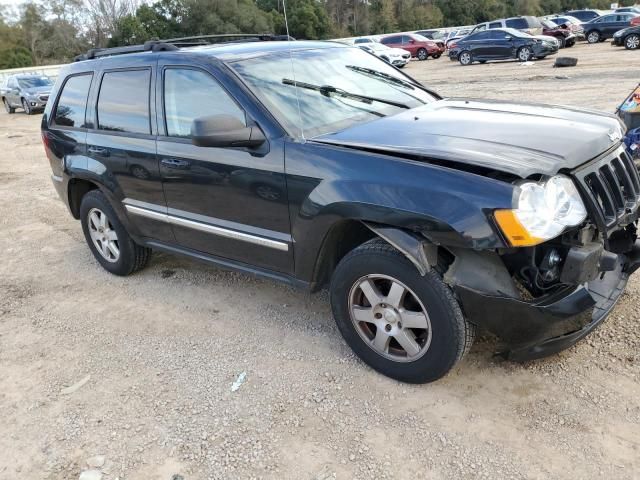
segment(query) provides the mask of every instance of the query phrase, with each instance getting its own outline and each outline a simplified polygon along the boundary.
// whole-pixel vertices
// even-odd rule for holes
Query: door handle
[[[107,148],[94,146],[89,146],[88,151],[89,153],[101,156],[109,156],[109,151]]]
[[[189,167],[191,163],[187,161],[174,158],[165,158],[161,160],[161,164],[168,168],[175,169],[185,169]]]

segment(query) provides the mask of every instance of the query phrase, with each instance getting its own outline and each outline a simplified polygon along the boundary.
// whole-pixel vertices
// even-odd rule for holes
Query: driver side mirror
[[[246,126],[237,118],[231,115],[225,114],[205,116],[194,119],[191,128],[191,133],[192,143],[197,146],[206,147],[216,147],[220,148],[237,147],[256,148],[263,144],[266,140],[265,136],[258,126]]]

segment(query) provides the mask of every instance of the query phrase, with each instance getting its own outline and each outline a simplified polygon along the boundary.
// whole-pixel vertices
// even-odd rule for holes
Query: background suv
[[[53,83],[48,77],[35,75],[13,75],[8,77],[7,81],[2,91],[2,101],[7,112],[11,114],[14,113],[16,108],[22,108],[26,114],[30,115],[38,110],[43,110],[46,106]]]
[[[587,40],[590,44],[597,43],[613,37],[616,32],[629,27],[633,19],[640,17],[640,14],[630,13],[615,13],[598,17],[588,22],[583,25]]]
[[[420,60],[426,60],[430,57],[437,59],[444,53],[444,47],[440,46],[433,41],[416,34],[400,34],[396,35],[391,35],[384,37],[379,42],[390,47],[403,49],[410,52],[411,56],[417,58]]]
[[[543,26],[537,18],[532,16],[522,16],[520,17],[513,17],[505,19],[496,20],[479,24],[474,28],[472,33],[489,29],[506,28],[510,28],[522,31],[531,35],[541,35],[543,30]]]

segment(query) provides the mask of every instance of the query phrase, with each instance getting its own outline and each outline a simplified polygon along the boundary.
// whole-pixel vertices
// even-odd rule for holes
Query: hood
[[[619,144],[624,135],[624,127],[615,115],[590,110],[556,106],[464,99],[446,99],[336,132],[315,137],[314,141],[383,152],[413,155],[444,162],[461,163],[501,171],[525,178],[535,174],[554,175],[563,169],[573,169]]]
[[[49,86],[35,87],[23,89],[24,92],[28,94],[34,95],[39,94],[49,94],[52,89],[52,85],[47,85]]]
[[[558,42],[555,37],[548,35],[535,35],[534,37],[540,40],[541,40],[557,44]]]

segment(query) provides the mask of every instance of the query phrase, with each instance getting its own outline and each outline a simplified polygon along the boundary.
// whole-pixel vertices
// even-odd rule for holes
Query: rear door
[[[155,115],[154,102],[155,90],[151,89],[155,75],[155,60],[150,56],[143,61],[137,60],[132,68],[111,68],[102,70],[98,75],[97,84],[92,93],[92,111],[91,128],[87,134],[87,156],[94,162],[94,169],[102,175],[101,181],[115,201],[124,203],[128,216],[138,235],[153,239],[173,241],[173,234],[170,226],[159,215],[144,214],[146,210],[162,212],[166,207],[156,152],[156,137],[155,122],[150,122]],[[105,60],[106,65],[117,65]]]
[[[492,45],[490,39],[491,30],[486,30],[477,33],[472,36],[467,38],[468,48],[471,52],[475,60],[476,59],[487,59],[492,58],[493,54]]]
[[[220,148],[195,146],[192,142],[190,131],[193,120],[200,117],[224,114],[235,117],[244,124],[252,121],[244,109],[230,92],[218,79],[223,75],[212,67],[205,69],[189,63],[180,64],[180,59],[160,60],[157,89],[159,120],[158,154],[169,215],[178,244],[184,248],[285,273],[293,273],[293,259],[283,150],[268,142],[258,151],[241,148]]]
[[[394,35],[396,36],[387,37],[383,39],[382,39],[381,43],[390,47],[395,48],[403,48],[402,39],[403,37],[400,35]]]

